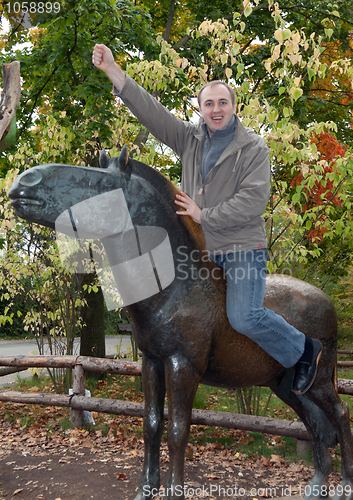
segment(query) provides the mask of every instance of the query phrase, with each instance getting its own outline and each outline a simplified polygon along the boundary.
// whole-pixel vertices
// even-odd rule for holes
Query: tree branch
[[[75,32],[74,43],[72,47],[67,51],[67,59],[70,65],[72,77],[73,77],[73,80],[76,86],[78,86],[80,82],[75,73],[71,58],[71,56],[75,49],[77,44],[77,23],[76,20],[74,24],[75,28]]]
[[[168,17],[165,30],[164,39],[165,40],[168,42],[169,41],[171,29],[174,17],[175,9],[175,0],[171,0],[170,2],[169,11]]]
[[[51,73],[45,82],[35,96],[32,96],[26,100],[24,104],[25,104],[30,100],[32,101],[34,98],[34,102],[29,116],[24,124],[21,129],[19,135],[21,136],[23,132],[27,127],[27,124],[31,121],[33,112],[34,112],[36,106],[39,98],[42,92],[50,80],[56,72],[60,66],[56,66]]]

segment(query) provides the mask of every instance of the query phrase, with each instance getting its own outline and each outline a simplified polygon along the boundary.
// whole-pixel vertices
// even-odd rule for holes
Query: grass
[[[239,413],[239,406],[235,391],[229,391],[225,389],[221,389],[208,386],[200,385],[197,392],[194,402],[194,408]],[[253,412],[256,414],[263,414],[262,410],[266,409],[266,416],[275,418],[296,419],[296,413],[277,397],[272,392],[269,388],[261,387],[259,391],[259,403],[257,400],[255,404],[259,406],[260,412]]]

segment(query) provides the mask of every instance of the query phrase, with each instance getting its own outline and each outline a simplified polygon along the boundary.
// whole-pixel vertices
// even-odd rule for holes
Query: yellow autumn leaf
[[[301,63],[302,59],[302,56],[299,54],[290,54],[288,57],[291,63],[294,65],[298,63]]]
[[[299,32],[297,32],[292,34],[292,39],[294,43],[299,44],[301,40],[301,36]]]
[[[293,79],[294,83],[296,86],[297,87],[299,86],[301,81],[301,77],[297,77]]]
[[[289,217],[293,224],[295,224],[297,220],[298,216],[299,215],[294,212],[290,212],[289,215]]]
[[[281,29],[277,29],[274,34],[274,36],[279,43],[282,43],[283,41],[283,31]]]
[[[281,47],[282,46],[278,45],[274,47],[273,53],[271,59],[272,61],[276,61],[279,58],[280,54]]]
[[[227,68],[225,71],[226,78],[229,79],[232,77],[232,70],[231,68]]]

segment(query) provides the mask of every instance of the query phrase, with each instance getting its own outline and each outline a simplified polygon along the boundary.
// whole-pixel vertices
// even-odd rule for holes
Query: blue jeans
[[[227,313],[230,323],[234,329],[250,338],[286,368],[294,366],[301,356],[304,350],[305,336],[273,311],[263,307],[265,291],[267,269],[266,265],[267,259],[267,250],[262,248],[257,250],[241,251],[233,253],[211,256],[214,261],[225,270],[227,283]]]

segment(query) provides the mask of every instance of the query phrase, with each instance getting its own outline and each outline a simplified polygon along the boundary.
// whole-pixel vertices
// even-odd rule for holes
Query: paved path
[[[38,355],[39,353],[38,347],[35,340],[0,340],[0,356],[32,355]],[[128,353],[131,348],[130,336],[126,335],[119,335],[115,336],[106,336],[106,354],[118,354],[118,347],[120,353],[124,354]],[[18,380],[18,378],[27,378],[31,376],[31,372],[27,370],[16,373],[0,377],[0,387],[8,386]],[[74,354],[79,354],[79,338],[74,347]],[[50,354],[47,346],[44,353],[45,354]]]

